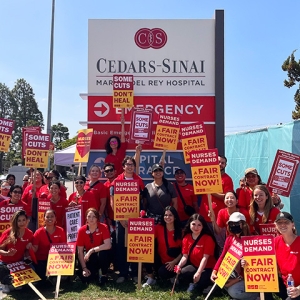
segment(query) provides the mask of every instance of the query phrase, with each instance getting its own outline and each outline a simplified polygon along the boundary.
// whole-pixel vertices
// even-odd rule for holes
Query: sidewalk
[[[67,189],[67,197],[69,197],[72,193],[76,191],[75,188],[74,184],[73,183],[75,182],[71,181],[65,181],[65,186]]]

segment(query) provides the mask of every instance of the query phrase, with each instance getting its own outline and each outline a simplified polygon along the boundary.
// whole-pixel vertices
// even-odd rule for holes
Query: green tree
[[[52,125],[51,129],[52,131],[52,141],[55,145],[55,148],[61,150],[62,148],[61,143],[69,139],[69,131],[68,127],[65,126],[61,123],[56,124],[58,125]]]
[[[64,141],[61,143],[61,149],[64,149],[68,147],[77,143],[77,136],[76,136],[72,138]]]
[[[15,158],[21,159],[22,133],[22,127],[33,126],[40,126],[43,130],[44,126],[44,122],[42,112],[38,109],[38,105],[35,99],[35,95],[31,86],[23,79],[18,79],[14,87],[11,92],[15,102],[16,102],[18,108],[14,115],[14,119],[16,122],[15,131],[13,135],[11,146],[15,152]]]
[[[294,96],[294,100],[296,104],[295,109],[292,113],[292,117],[294,120],[299,119],[300,119],[300,60],[296,61],[295,58],[294,54],[296,50],[294,50],[290,56],[285,60],[282,66],[283,71],[287,72],[288,80],[284,80],[284,86],[290,88],[298,83],[298,87],[296,91]]]

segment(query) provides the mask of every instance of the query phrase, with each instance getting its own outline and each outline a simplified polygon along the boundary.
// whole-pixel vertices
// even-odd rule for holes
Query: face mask
[[[239,224],[237,225],[233,225],[229,226],[229,231],[234,234],[239,234],[243,231],[242,230]]]

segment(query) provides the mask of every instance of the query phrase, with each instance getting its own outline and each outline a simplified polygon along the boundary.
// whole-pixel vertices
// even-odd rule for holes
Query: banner
[[[154,146],[152,147],[165,150],[176,150],[177,148],[178,141],[179,137],[180,125],[180,120],[179,116],[174,115],[170,115],[160,114],[155,133]]]
[[[243,253],[243,249],[241,243],[234,239],[232,245],[231,245],[222,261],[217,274],[218,278],[215,281],[220,288],[223,288],[229,278],[231,274],[234,270],[242,257]]]
[[[115,220],[126,220],[129,218],[135,218],[139,217],[140,192],[138,180],[115,180],[114,187],[114,217]]]
[[[29,132],[30,133],[25,133],[27,134],[27,138],[25,144],[26,149],[25,162],[25,166],[27,167],[40,168],[47,168],[48,164],[48,159],[50,143],[50,135],[48,134],[35,133]]]
[[[11,274],[13,277],[13,283],[12,283],[15,288],[29,283],[41,280],[40,278],[34,271],[30,266],[26,265],[24,261],[18,261],[20,262],[10,263],[12,264],[7,264],[8,269],[10,270]]]
[[[69,275],[73,275],[74,273],[75,261],[76,243],[69,243],[71,244],[63,243],[58,243],[54,244],[51,244],[51,249],[50,247],[47,264],[46,276]]]
[[[277,151],[271,171],[267,184],[267,186],[272,192],[283,196],[288,197],[290,194],[300,161],[300,156],[292,153],[286,152],[282,150],[277,150]]]
[[[133,91],[134,84],[133,75],[113,75],[113,108],[129,108],[134,106],[134,102]]]
[[[51,200],[45,197],[43,198],[38,198],[38,227],[43,227],[45,222],[45,220],[44,215],[46,210],[51,209]]]
[[[11,227],[10,222],[10,220],[12,216],[16,211],[24,209],[23,206],[24,205],[13,205],[1,206],[1,202],[0,204],[0,235],[7,229]]]
[[[80,205],[76,205],[78,206],[68,207],[66,209],[66,227],[67,241],[68,243],[72,242],[76,242],[79,228],[82,226],[81,221],[82,214],[82,210]]]
[[[93,129],[84,129],[78,131],[77,141],[76,145],[76,149],[74,157],[74,162],[77,163],[84,162],[84,163],[88,162],[90,149],[92,137],[93,135]]]
[[[154,233],[154,219],[148,218],[144,219],[140,218],[133,218],[128,220],[128,234],[127,257],[127,262],[141,262],[154,263],[154,242],[155,238]]]
[[[129,142],[145,144],[143,143],[150,143],[151,141],[152,127],[152,118],[153,114],[152,110],[145,110],[134,108],[132,111],[131,115],[130,130],[130,135]]]
[[[208,149],[210,150],[194,151],[190,152],[190,160],[194,190],[194,194],[200,194],[221,193],[223,192],[222,183],[219,164],[218,159],[218,149]]]
[[[249,237],[242,237],[243,247],[243,259],[245,259],[246,263],[244,270],[245,288],[246,292],[279,292],[278,280],[277,265],[275,251],[274,238],[271,236],[251,236]]]
[[[0,119],[0,151],[3,152],[8,152],[12,134],[13,128],[14,130],[15,121],[7,119],[1,118]]]
[[[274,237],[276,237],[278,234],[276,227],[277,226],[273,223],[268,223],[270,224],[259,224],[260,235],[270,235]]]
[[[41,128],[38,126],[35,126],[31,127],[23,127],[22,130],[22,157],[24,158],[26,154],[26,150],[27,142],[28,133],[41,133]]]
[[[182,147],[184,156],[185,164],[190,163],[190,152],[196,150],[204,150],[208,149],[208,145],[204,126],[203,122],[197,122],[192,124],[182,125],[180,127],[180,135],[182,142]]]

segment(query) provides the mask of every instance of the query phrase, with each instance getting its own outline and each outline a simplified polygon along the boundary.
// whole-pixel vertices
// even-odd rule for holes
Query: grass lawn
[[[59,299],[80,299],[84,300],[99,299],[131,299],[129,300],[138,299],[154,299],[158,300],[169,299],[175,299],[179,300],[190,299],[205,299],[206,295],[200,295],[198,290],[191,294],[186,292],[187,286],[186,284],[181,284],[177,285],[173,296],[171,298],[170,294],[172,287],[170,282],[166,283],[158,282],[158,284],[152,287],[148,287],[137,291],[137,286],[130,279],[121,284],[116,284],[115,281],[110,278],[107,284],[101,288],[95,283],[87,286],[79,282],[62,281],[60,287]],[[19,300],[36,300],[40,298],[38,296],[29,286],[25,285],[22,290],[12,292],[4,298],[7,300],[16,299]],[[55,287],[49,282],[36,286],[43,295],[48,299],[54,299],[54,293]],[[210,300],[214,299],[225,300],[230,298],[224,293],[222,291],[218,290],[211,295]]]

